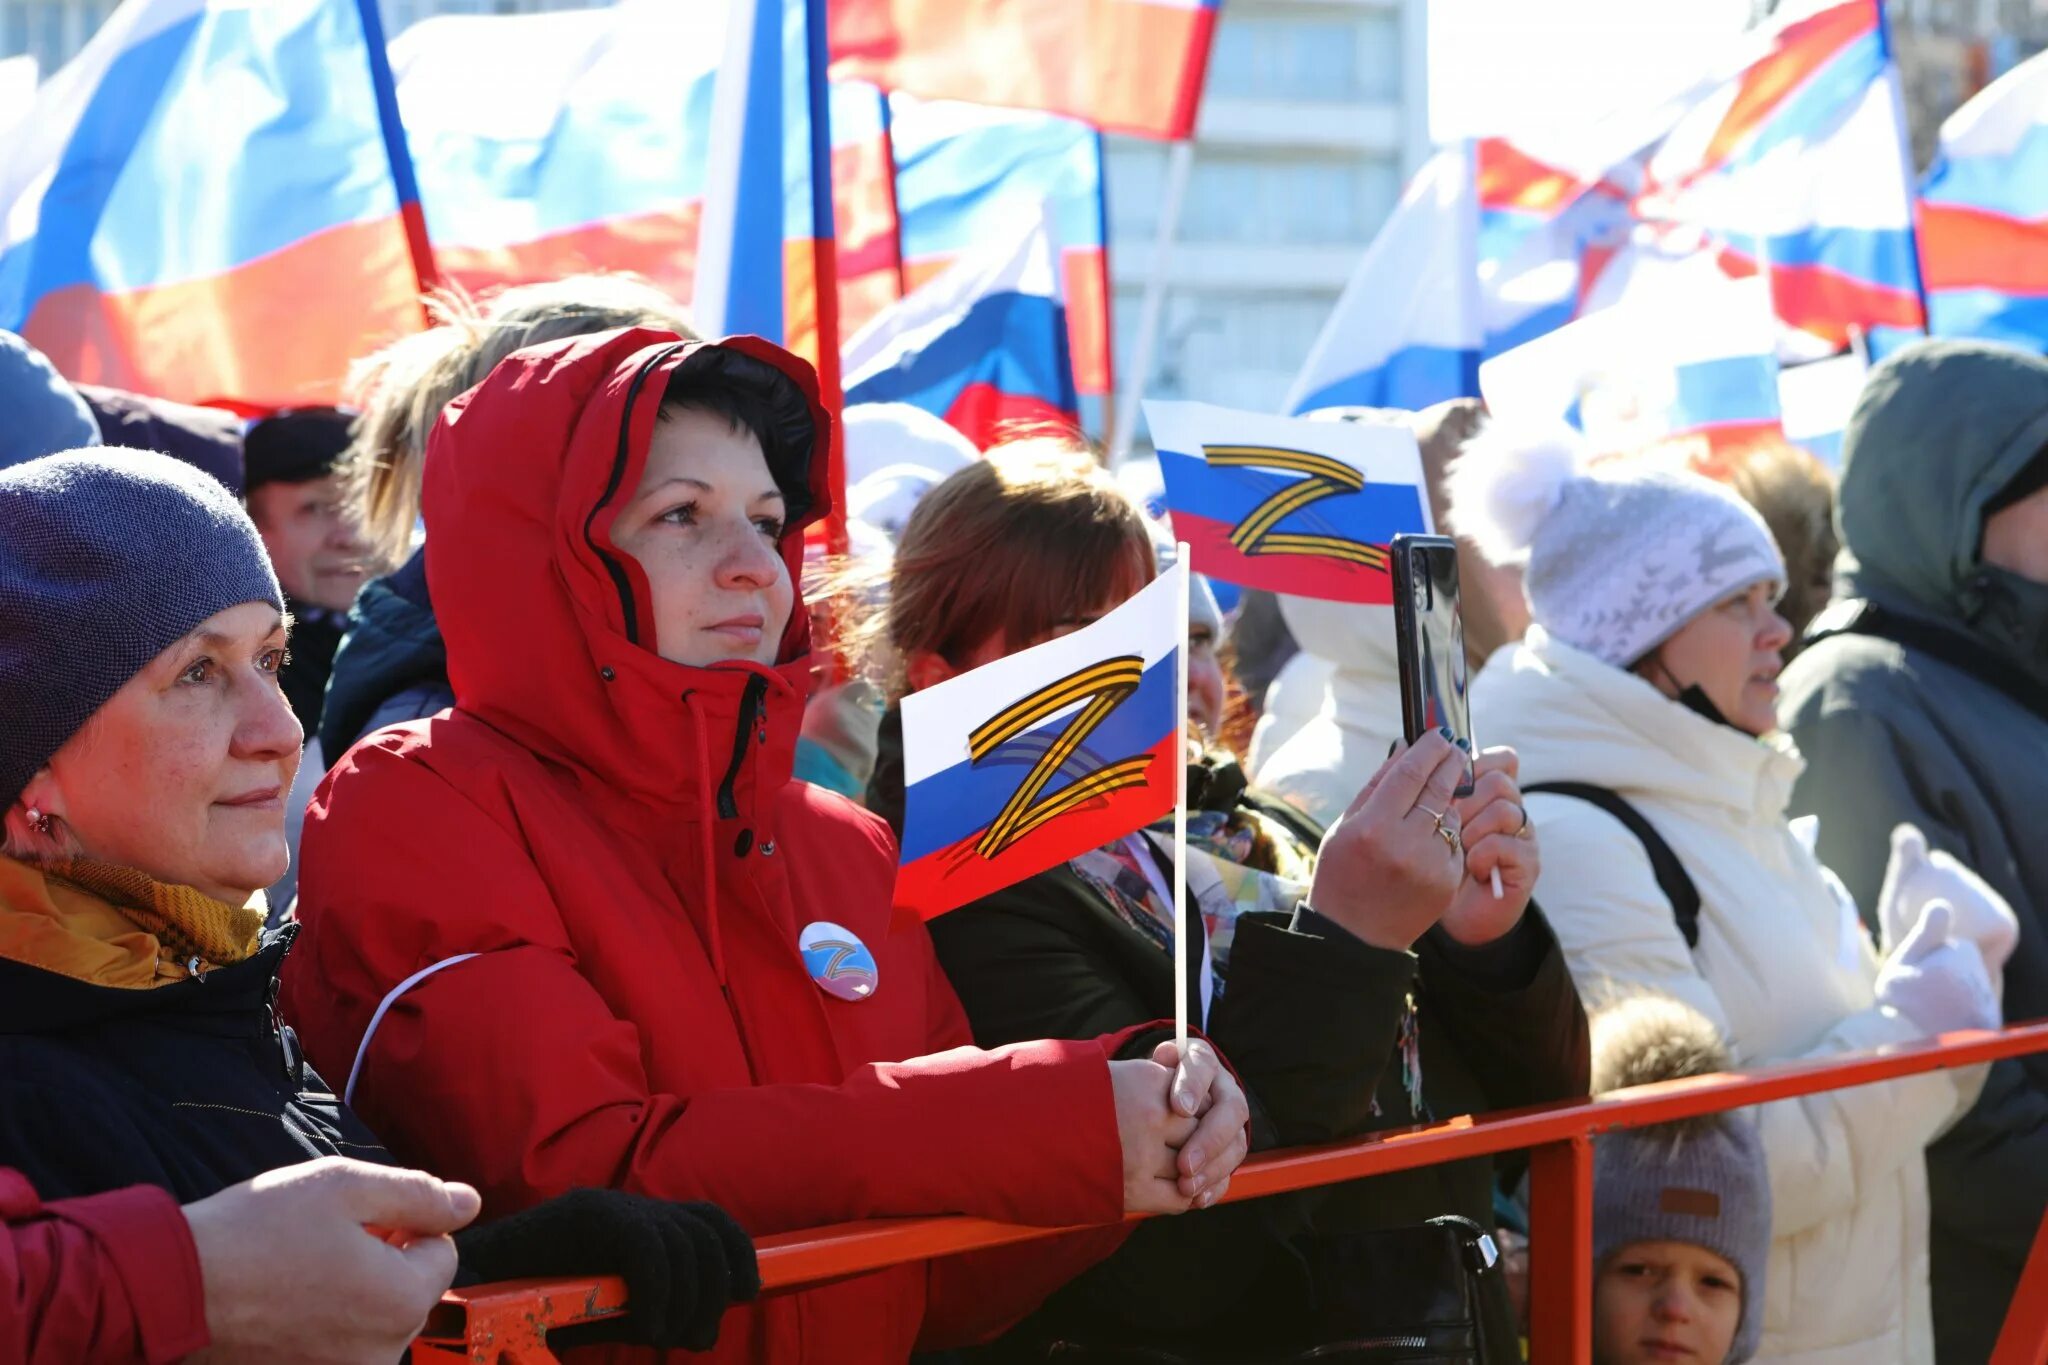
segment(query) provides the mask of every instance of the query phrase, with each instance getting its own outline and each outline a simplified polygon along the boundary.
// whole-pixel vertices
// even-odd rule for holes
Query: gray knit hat
[[[1630,1243],[1673,1240],[1703,1247],[1728,1260],[1741,1275],[1741,1317],[1726,1362],[1737,1365],[1754,1357],[1760,1342],[1772,1213],[1768,1168],[1756,1125],[1740,1114],[1726,1113],[1642,1129],[1619,1129],[1597,1138],[1595,1150],[1594,1237],[1596,1267]],[[1663,997],[1638,997],[1609,1008],[1593,1021],[1594,1093],[1712,1073],[1729,1068],[1729,1056],[1712,1024],[1690,1007]]]
[[[258,534],[240,505],[217,480],[167,456],[118,448],[60,453],[0,470],[0,717],[0,809],[12,804],[39,768],[106,702],[163,650],[221,610],[256,600],[282,608],[282,595]]]
[[[1495,564],[1520,566],[1533,620],[1562,641],[1618,667],[1632,666],[1710,606],[1761,582],[1786,583],[1784,561],[1762,517],[1731,489],[1699,475],[1624,461],[1588,468],[1586,448],[1572,429],[1517,429],[1490,422],[1447,469],[1451,523]]]

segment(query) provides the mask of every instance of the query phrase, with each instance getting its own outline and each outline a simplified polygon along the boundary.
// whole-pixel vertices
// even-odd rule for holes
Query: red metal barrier
[[[1583,1103],[1554,1105],[1383,1133],[1360,1142],[1286,1151],[1253,1158],[1233,1178],[1227,1202],[1520,1149],[1531,1151],[1531,1359],[1541,1365],[1590,1359],[1592,1262],[1592,1138],[1614,1129],[1647,1125],[2048,1050],[2048,1022],[1993,1031],[1950,1034],[1933,1042],[1829,1061],[1800,1063],[1639,1087]],[[621,1312],[625,1291],[616,1279],[516,1282],[450,1293],[413,1349],[414,1365],[463,1359],[479,1365],[548,1365],[546,1329]],[[764,1292],[782,1291],[900,1263],[1038,1239],[1073,1230],[1030,1227],[959,1217],[874,1220],[777,1235],[758,1241]],[[2048,1222],[2044,1222],[2008,1317],[1993,1365],[2041,1365],[2048,1360]]]

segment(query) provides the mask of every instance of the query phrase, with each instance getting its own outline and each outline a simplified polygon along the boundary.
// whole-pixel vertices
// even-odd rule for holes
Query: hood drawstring
[[[726,966],[722,950],[713,812],[705,811],[700,813],[701,873],[708,918],[708,947],[715,973],[722,990],[729,992]],[[696,710],[694,690],[682,693],[682,701],[690,717],[696,752],[700,790],[709,788],[712,778],[705,718]],[[721,807],[730,795],[721,794]]]

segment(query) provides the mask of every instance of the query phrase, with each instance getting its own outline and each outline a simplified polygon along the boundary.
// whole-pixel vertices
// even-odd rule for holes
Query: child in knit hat
[[[1739,1114],[1720,1113],[1644,1129],[1621,1129],[1599,1138],[1595,1155],[1594,1232],[1595,1241],[1594,1356],[1596,1365],[1633,1365],[1680,1360],[1707,1365],[1738,1365],[1754,1356],[1760,1339],[1765,1267],[1770,1247],[1771,1199],[1763,1149],[1753,1123]],[[1726,1070],[1730,1057],[1712,1025],[1700,1013],[1666,997],[1642,996],[1616,1004],[1593,1020],[1594,1093]]]

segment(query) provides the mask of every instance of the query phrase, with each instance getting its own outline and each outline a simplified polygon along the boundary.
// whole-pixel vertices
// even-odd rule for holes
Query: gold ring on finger
[[[1526,837],[1530,830],[1530,820],[1529,813],[1525,805],[1519,807],[1521,814],[1521,821],[1515,833],[1515,837]]]
[[[1461,844],[1459,833],[1439,821],[1435,832],[1443,839],[1454,854],[1460,852]]]

